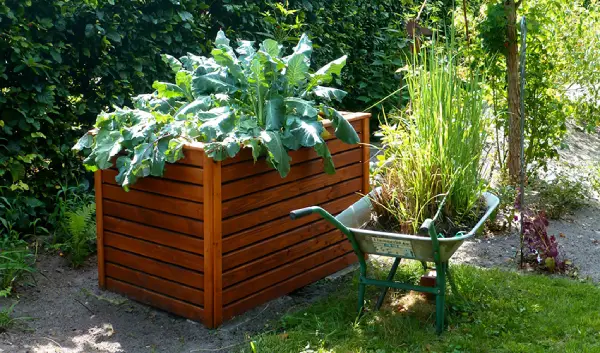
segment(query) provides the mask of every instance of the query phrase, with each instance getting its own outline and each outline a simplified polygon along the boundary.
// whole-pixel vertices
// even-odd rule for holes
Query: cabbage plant
[[[331,119],[336,137],[346,143],[353,144],[360,142],[358,136],[353,128],[331,104],[342,100],[346,93],[342,90],[325,86],[340,74],[346,62],[346,55],[333,61],[314,72],[310,72],[312,43],[304,33],[289,55],[283,56],[283,46],[269,38],[256,47],[253,41],[239,41],[237,49],[233,49],[223,32],[219,31],[210,58],[189,54],[178,59],[165,54],[162,59],[173,69],[174,82],[153,82],[154,93],[140,95],[134,98],[134,109],[117,107],[113,111],[100,114],[97,119],[95,133],[88,133],[79,140],[73,149],[90,151],[84,163],[90,170],[110,168],[115,157],[118,170],[117,182],[126,188],[142,176],[162,176],[166,161],[172,164],[183,157],[183,145],[201,142],[208,156],[218,161],[236,156],[242,148],[251,148],[255,162],[261,156],[285,178],[291,168],[288,151],[305,147],[314,148],[318,155],[323,158],[325,171],[330,174],[335,172],[331,155],[323,137],[326,132],[322,123],[323,118]]]

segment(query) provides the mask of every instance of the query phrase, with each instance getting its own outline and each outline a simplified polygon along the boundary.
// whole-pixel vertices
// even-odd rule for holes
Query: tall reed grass
[[[459,71],[460,58],[451,39],[445,42],[437,42],[415,54],[405,74],[405,80],[410,98],[409,103],[399,116],[388,119],[381,129],[382,141],[385,147],[376,174],[381,191],[374,200],[376,215],[381,226],[388,229],[395,228],[402,232],[415,233],[423,221],[434,216],[444,195],[448,195],[441,212],[446,231],[455,231],[463,225],[468,225],[480,215],[480,195],[485,185],[481,173],[481,162],[485,146],[487,120],[483,113],[483,100],[479,74]]]

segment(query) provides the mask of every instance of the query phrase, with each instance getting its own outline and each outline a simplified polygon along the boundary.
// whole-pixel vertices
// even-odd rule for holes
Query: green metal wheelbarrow
[[[447,279],[453,287],[452,279],[449,268],[449,260],[465,240],[473,236],[490,216],[500,203],[498,197],[489,193],[483,193],[487,208],[485,213],[476,225],[468,233],[459,232],[455,237],[439,238],[434,223],[439,216],[440,210],[433,219],[426,219],[419,230],[419,235],[400,234],[361,229],[370,220],[372,208],[370,199],[377,190],[364,197],[335,217],[322,208],[314,206],[295,210],[290,213],[290,217],[294,219],[315,213],[320,215],[344,233],[348,238],[359,260],[360,270],[358,296],[358,304],[359,316],[363,310],[366,285],[373,285],[384,288],[376,305],[376,310],[380,309],[389,288],[418,291],[435,295],[436,299],[436,330],[439,335],[443,331],[444,321],[446,286]],[[394,276],[402,258],[421,261],[424,271],[428,269],[427,262],[434,262],[437,275],[435,287],[427,287],[394,281]],[[365,259],[367,254],[372,254],[396,258],[395,259],[386,280],[380,280],[367,277]]]

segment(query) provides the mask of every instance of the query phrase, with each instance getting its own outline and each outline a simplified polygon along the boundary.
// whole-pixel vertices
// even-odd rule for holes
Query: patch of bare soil
[[[324,280],[296,291],[290,295],[272,301],[232,320],[215,330],[210,330],[199,324],[130,300],[120,295],[98,289],[95,258],[90,259],[84,268],[75,270],[67,267],[63,259],[57,256],[41,255],[37,264],[38,270],[30,284],[17,289],[17,298],[0,299],[0,308],[5,308],[17,301],[13,316],[22,318],[19,325],[0,334],[0,353],[70,353],[97,352],[110,353],[123,352],[132,353],[165,352],[172,353],[195,352],[234,352],[240,350],[247,342],[246,338],[248,334],[270,330],[269,322],[280,317],[290,310],[294,311],[336,290],[341,283],[341,279]]]

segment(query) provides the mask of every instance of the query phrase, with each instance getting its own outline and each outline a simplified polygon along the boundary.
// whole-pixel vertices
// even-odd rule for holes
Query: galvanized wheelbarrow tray
[[[361,229],[371,218],[372,206],[370,200],[377,188],[335,217],[320,207],[314,206],[292,211],[289,216],[294,219],[314,213],[318,214],[342,231],[348,237],[354,251],[358,257],[360,268],[358,304],[359,314],[363,312],[365,289],[366,285],[374,285],[384,288],[376,305],[377,311],[381,307],[388,289],[393,288],[434,294],[436,298],[436,330],[438,334],[442,332],[444,324],[444,320],[446,285],[446,278],[452,283],[452,279],[449,268],[449,260],[466,239],[471,238],[480,228],[498,206],[500,200],[495,195],[488,193],[483,193],[486,203],[486,212],[475,226],[467,233],[459,232],[455,237],[439,238],[433,221],[439,217],[440,211],[435,215],[434,219],[426,219],[419,230],[419,235],[413,235],[392,233]],[[394,281],[393,279],[402,258],[421,261],[424,271],[428,269],[427,262],[434,262],[437,275],[435,287],[427,287]],[[366,277],[366,254],[379,255],[396,258],[385,281]]]

